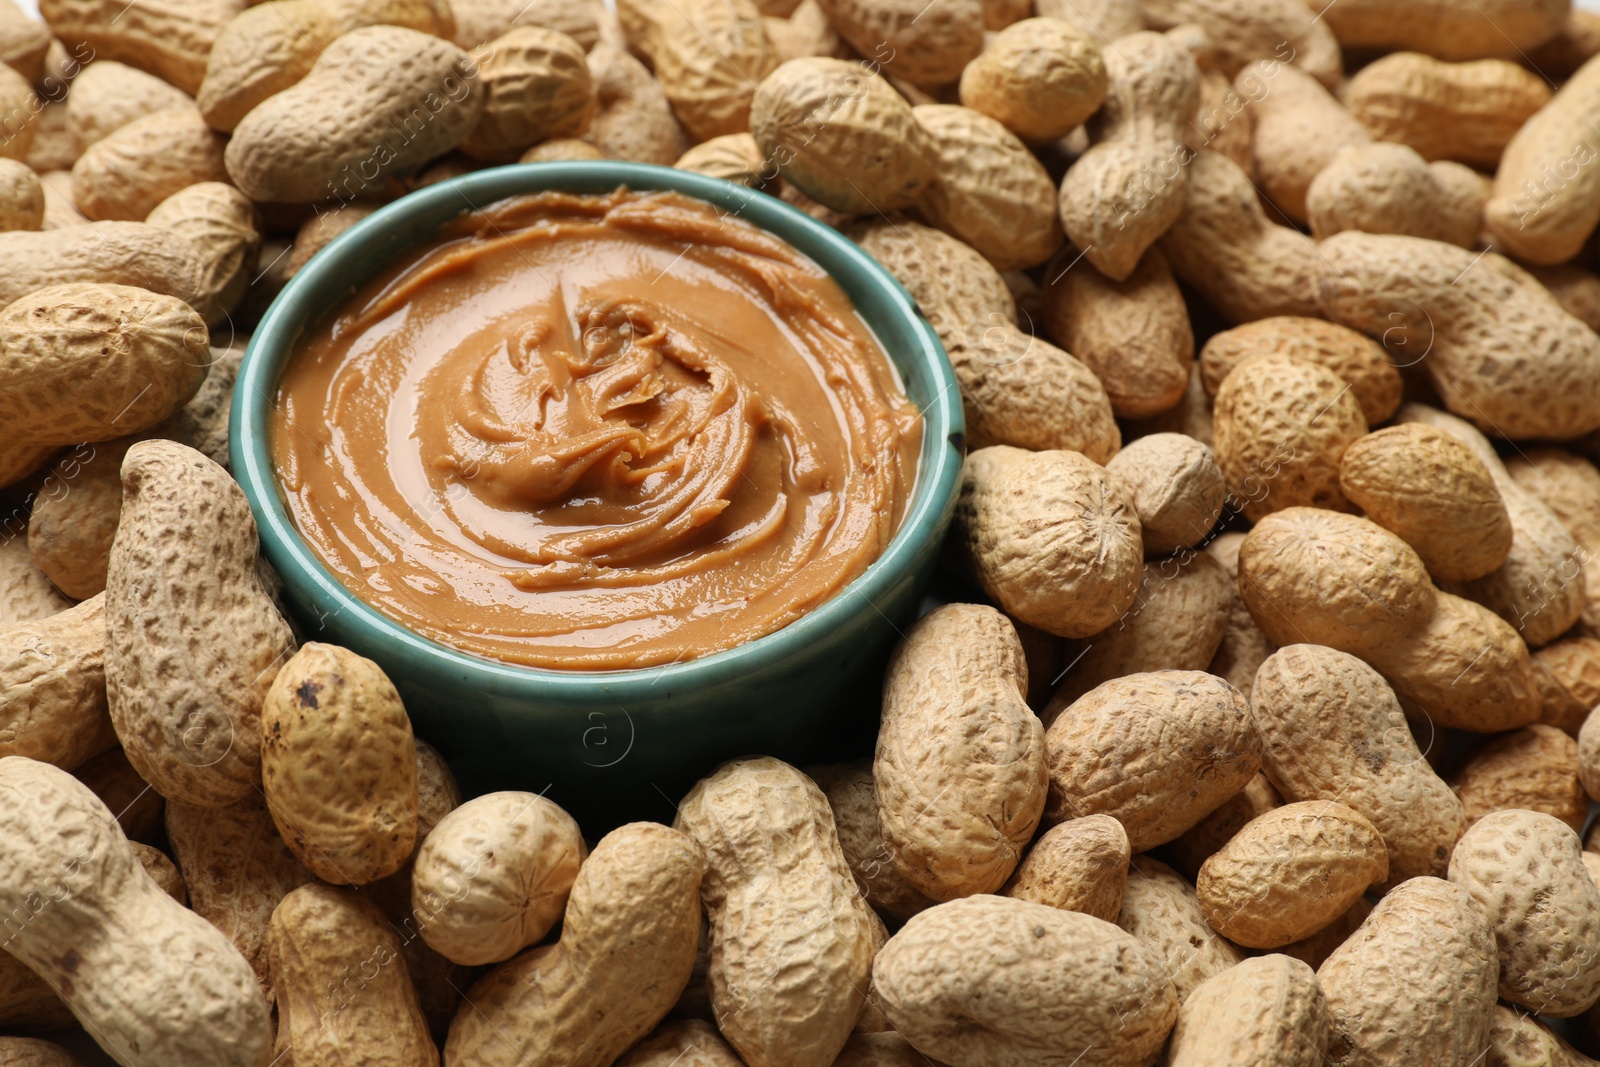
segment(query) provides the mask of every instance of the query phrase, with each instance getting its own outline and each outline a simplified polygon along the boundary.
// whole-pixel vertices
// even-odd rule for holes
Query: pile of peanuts
[[[1561,0],[616,0],[62,0],[42,0],[43,23],[0,0],[0,919],[0,1032],[53,1035],[129,1067],[512,1067],[1320,1067],[1577,1067],[1600,1053],[1600,825],[1583,836],[1600,774],[1600,170],[1600,19]],[[464,798],[378,665],[291,626],[227,455],[228,400],[250,328],[286,281],[337,234],[406,192],[489,165],[602,157],[673,165],[773,194],[853,238],[903,282],[944,341],[961,387],[970,447],[945,560],[946,602],[907,628],[885,671],[876,753],[851,763],[801,768],[761,755],[706,769],[669,826],[640,821],[594,838],[550,798],[516,791]],[[0,1064],[67,1067],[80,1061],[52,1040],[0,1036]]]

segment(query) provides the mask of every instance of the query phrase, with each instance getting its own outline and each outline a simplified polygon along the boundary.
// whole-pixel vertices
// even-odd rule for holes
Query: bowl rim
[[[233,472],[255,515],[263,551],[292,589],[297,576],[333,609],[320,617],[346,616],[364,631],[365,641],[415,660],[501,690],[536,688],[556,699],[580,697],[601,688],[612,698],[659,696],[661,683],[678,692],[773,667],[792,657],[794,646],[816,642],[858,610],[851,601],[864,597],[873,608],[914,565],[926,539],[935,536],[955,494],[961,468],[965,427],[959,389],[942,343],[910,294],[887,270],[841,234],[773,196],[696,173],[649,164],[604,160],[518,164],[478,171],[426,187],[389,203],[338,236],[299,270],[272,302],[249,340],[234,387],[228,432]],[[299,534],[280,496],[268,445],[267,417],[281,368],[325,292],[339,292],[316,315],[325,316],[397,254],[428,238],[422,235],[390,247],[392,235],[420,217],[441,216],[430,232],[454,217],[511,196],[553,190],[596,194],[621,186],[641,191],[671,190],[707,202],[791,243],[844,285],[874,288],[922,342],[895,364],[922,364],[930,373],[936,395],[922,409],[924,436],[913,494],[896,535],[877,560],[828,600],[780,629],[730,649],[655,666],[601,670],[559,670],[485,659],[423,636],[372,607],[341,583]]]

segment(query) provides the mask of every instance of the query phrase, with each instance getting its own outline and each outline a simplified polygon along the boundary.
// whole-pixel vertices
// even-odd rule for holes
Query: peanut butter
[[[881,346],[835,281],[792,246],[752,225],[677,194],[619,192],[602,197],[547,193],[508,200],[463,217],[364,287],[302,341],[282,377],[271,418],[271,444],[287,509],[310,546],[353,594],[418,633],[481,657],[546,668],[626,669],[698,657],[774,632],[838,593],[882,553],[901,521],[915,478],[923,425]]]

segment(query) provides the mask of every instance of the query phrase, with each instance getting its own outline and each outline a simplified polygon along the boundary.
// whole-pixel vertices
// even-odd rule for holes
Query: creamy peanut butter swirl
[[[462,219],[367,286],[303,341],[281,381],[269,432],[284,499],[302,535],[344,584],[378,610],[435,640],[488,658],[555,669],[625,669],[696,657],[775,631],[836,594],[883,552],[900,522],[913,484],[922,427],[884,352],[837,284],[788,243],[699,202],[671,194],[618,192],[604,197],[547,193],[509,200]]]

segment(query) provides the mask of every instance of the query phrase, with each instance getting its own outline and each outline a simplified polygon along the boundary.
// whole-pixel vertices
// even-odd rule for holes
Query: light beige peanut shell
[[[484,90],[466,53],[438,37],[395,26],[369,26],[343,35],[325,49],[310,72],[295,85],[267,99],[239,121],[225,152],[228,176],[251,199],[306,203],[331,198],[350,199],[372,189],[384,176],[403,175],[455,146],[471,133],[483,109]],[[420,127],[412,116],[419,111],[429,117]]]
[[[805,771],[825,793],[832,811],[842,851],[859,888],[872,908],[898,924],[935,903],[909,883],[896,869],[881,829],[872,759],[862,759],[850,763],[813,766]]]
[[[1101,46],[1144,28],[1139,0],[1035,0],[1037,15],[1066,21]]]
[[[1214,44],[1216,66],[1231,77],[1252,61],[1269,57],[1289,62],[1332,88],[1341,74],[1340,41],[1298,0],[1266,0],[1246,5],[1227,0],[1142,0],[1140,7],[1147,27],[1164,31],[1185,23],[1198,24]]]
[[[430,1035],[398,939],[379,909],[349,890],[313,882],[290,892],[273,912],[269,938],[269,953],[277,1011],[276,1056],[303,1063],[378,1060],[401,1067],[437,1067],[440,1054]]]
[[[1075,452],[1028,452],[1007,446],[991,446],[967,456],[954,524],[953,549],[987,594],[1010,615],[1056,636],[1087,637],[1115,623],[1133,602],[1141,579],[1143,554],[1138,520],[1126,490],[1092,461]]]
[[[1580,859],[1581,843],[1575,831],[1553,816],[1537,812],[1513,810],[1489,813],[1470,827],[1457,844],[1450,860],[1449,879],[1467,892],[1494,932],[1499,955],[1499,991],[1501,998],[1549,1016],[1570,1017],[1588,1009],[1600,996],[1600,971],[1591,966],[1600,940],[1600,888],[1590,879]]]
[[[37,174],[26,164],[13,160],[0,158],[0,231],[19,230],[38,230],[42,228],[45,212],[45,199],[43,186]]]
[[[695,142],[722,135],[751,130],[751,104],[759,83],[778,67],[779,60],[766,33],[759,10],[751,0],[674,0],[673,4],[663,6],[651,53],[657,78],[677,118]]]
[[[1210,926],[1243,947],[1272,949],[1303,939],[1338,919],[1373,885],[1389,881],[1386,845],[1374,825],[1353,808],[1336,802],[1319,800],[1290,803],[1270,810],[1244,826],[1200,867],[1196,882],[1197,895]]]
[[[1523,491],[1549,508],[1582,549],[1578,556],[1584,575],[1585,598],[1581,616],[1584,625],[1592,633],[1600,630],[1600,551],[1600,489],[1600,473],[1588,460],[1561,449],[1550,447],[1524,450],[1510,457],[1504,464],[1507,475]],[[1599,692],[1589,706],[1600,701]]]
[[[1497,1003],[1492,1010],[1488,1052],[1483,1061],[1486,1067],[1591,1067],[1596,1061],[1580,1053],[1540,1021],[1518,1009]]]
[[[1585,720],[1577,736],[1577,772],[1584,790],[1591,799],[1600,792],[1600,721],[1592,712]]]
[[[19,844],[6,849],[0,893],[7,915],[24,917],[6,948],[58,989],[82,1025],[126,1067],[202,1062],[230,1067],[257,1067],[266,1060],[270,1033],[268,1008],[245,961],[217,928],[173,900],[143,869],[113,816],[90,790],[62,770],[18,756],[0,760],[0,838]]]
[[[1344,103],[1375,139],[1410,146],[1426,160],[1452,160],[1493,169],[1507,144],[1525,122],[1550,101],[1551,91],[1543,78],[1507,60],[1489,59],[1460,63],[1447,63],[1417,52],[1396,52],[1374,61],[1353,74],[1343,94]]]
[[[532,26],[558,31],[576,40],[588,52],[602,39],[602,7],[583,0],[451,0],[449,7],[455,23],[453,42],[465,50],[471,51],[518,26]]]
[[[1051,788],[1045,817],[1051,823],[1098,813],[1111,815],[1123,824],[1135,854],[1177,838],[1245,786],[1261,765],[1261,745],[1244,698],[1223,681],[1198,671],[1157,671],[1113,679],[1095,688],[1061,712],[1045,734]]]
[[[1390,681],[1412,719],[1432,721],[1436,726],[1490,733],[1528,725],[1537,720],[1542,709],[1527,644],[1510,625],[1479,603],[1440,591],[1434,616],[1408,643],[1373,655],[1372,661]]]
[[[115,816],[130,840],[151,843],[165,839],[165,801],[133,769],[120,746],[115,746],[74,769],[74,775],[95,793]]]
[[[1583,267],[1572,264],[1560,264],[1551,266],[1535,266],[1528,269],[1550,292],[1566,310],[1594,329],[1600,330],[1600,276]]]
[[[1178,278],[1188,283],[1224,318],[1235,324],[1276,316],[1320,316],[1316,284],[1321,260],[1317,246],[1306,235],[1271,220],[1259,202],[1255,188],[1244,171],[1225,156],[1210,150],[1198,153],[1187,169],[1187,196],[1181,217],[1163,236],[1160,245]]]
[[[0,125],[0,158],[24,161],[28,157],[36,136],[38,123],[35,118],[43,106],[31,85],[23,76],[8,66],[0,63],[0,114],[6,118]]]
[[[1565,0],[1433,0],[1401,7],[1375,0],[1308,0],[1310,6],[1347,49],[1412,50],[1454,61],[1496,57],[1516,58],[1520,53],[1546,43],[1563,29],[1571,5]]]
[[[586,141],[576,138],[556,138],[528,148],[517,161],[522,163],[541,162],[590,160],[606,158],[598,148]]]
[[[1047,786],[1043,727],[1026,703],[1027,669],[1014,628],[1002,613],[983,605],[955,604],[940,607],[917,622],[896,647],[884,677],[882,715],[873,767],[881,830],[888,855],[901,876],[924,895],[939,901],[998,890],[1012,873],[1032,837],[1044,808]]]
[[[162,295],[175,297],[197,308],[205,305],[206,292],[201,261],[193,245],[175,234],[138,222],[112,222],[69,226],[58,232],[0,232],[0,257],[8,266],[0,276],[0,308],[45,287],[77,282],[87,282],[137,287]]]
[[[1060,186],[1059,211],[1067,237],[1097,269],[1113,280],[1124,281],[1133,273],[1141,258],[1184,211],[1189,151],[1183,139],[1199,103],[1199,69],[1189,54],[1160,33],[1140,32],[1120,39],[1104,53],[1109,85],[1104,102],[1088,128],[1093,145],[1068,170]]]
[[[1155,248],[1148,250],[1124,281],[1112,281],[1068,244],[1046,268],[1042,320],[1050,337],[1088,366],[1103,383],[1114,413],[1121,418],[1148,418],[1171,410],[1180,403],[1189,381],[1194,352],[1194,336],[1185,302],[1165,257]]]
[[[1235,89],[1251,100],[1253,171],[1271,202],[1294,222],[1305,223],[1309,217],[1307,199],[1313,180],[1347,147],[1365,144],[1371,139],[1367,132],[1322,83],[1305,72],[1272,59],[1262,59],[1241,70],[1235,81]]]
[[[1152,1062],[1172,1025],[1179,1004],[1159,954],[1111,924],[1093,917],[1022,900],[980,895],[939,905],[912,918],[880,953],[874,966],[874,980],[892,1024],[924,1055],[936,1061],[972,1067],[1134,1067]]]
[[[1242,953],[1207,924],[1193,886],[1172,868],[1148,856],[1133,857],[1118,925],[1142,941],[1164,961],[1166,972],[1174,983],[1181,1006],[1201,983],[1240,962]]]
[[[991,315],[991,321],[975,320],[953,335],[946,349],[961,392],[970,449],[1002,445],[1040,451],[1063,450],[1077,452],[1100,464],[1112,458],[1121,446],[1121,436],[1107,392],[1097,376],[1070,353]]]
[[[154,7],[127,8],[113,0],[44,0],[39,10],[57,38],[70,48],[87,47],[97,59],[119,60],[157,76],[190,95],[198,90],[206,70],[207,58],[223,26],[246,7],[246,0],[177,0]]]
[[[1089,118],[1100,107],[1109,86],[1106,67],[1096,40],[1060,19],[1024,18],[1003,28],[961,72],[959,90],[962,104],[995,119],[1027,143],[1046,143],[1062,137]]]
[[[186,904],[186,889],[180,873],[171,859],[156,847],[130,840],[129,845],[139,863],[162,890],[180,904]]]
[[[1339,918],[1323,929],[1298,942],[1293,942],[1276,950],[1276,954],[1286,955],[1299,960],[1314,968],[1320,967],[1327,958],[1354,933],[1371,913],[1373,906],[1364,896]]]
[[[728,763],[696,785],[679,805],[677,824],[705,849],[709,864],[702,892],[711,926],[710,998],[724,1037],[751,1067],[791,1064],[800,1067],[826,1067],[837,1056],[864,1006],[874,947],[870,909],[860,895],[844,857],[825,796],[807,777],[780,760],[760,756]],[[580,882],[596,861],[592,856],[579,875]]]
[[[1241,362],[1252,355],[1270,353],[1286,355],[1322,365],[1347,382],[1369,426],[1376,426],[1393,416],[1402,398],[1402,378],[1381,345],[1355,330],[1320,319],[1296,316],[1277,316],[1253,321],[1213,335],[1202,349],[1199,364],[1207,395],[1215,397],[1224,379]]]
[[[1478,227],[1478,238],[1471,247],[1483,242],[1483,225],[1484,211],[1493,191],[1492,181],[1483,174],[1467,165],[1447,160],[1430,162],[1429,168],[1442,194],[1442,202],[1446,215],[1458,221],[1452,225],[1457,225],[1464,231],[1469,223]]]
[[[1398,885],[1380,901],[1363,924],[1319,966],[1317,977],[1327,1001],[1331,1023],[1328,1062],[1339,1067],[1397,1067],[1419,1063],[1471,1063],[1488,1045],[1489,1020],[1495,997],[1498,956],[1493,933],[1465,890],[1439,878],[1419,877]]]
[[[103,599],[97,597],[44,619],[18,622],[0,628],[0,756],[25,756],[71,771],[116,744],[107,713],[104,677],[105,619]]]
[[[560,918],[586,852],[578,826],[562,808],[535,793],[497,792],[475,798],[447,813],[418,846],[409,895],[421,935],[429,947],[454,962],[471,965],[501,962],[542,939]]]
[[[1185,143],[1194,154],[1207,149],[1219,152],[1247,171],[1253,167],[1253,138],[1254,112],[1249,108],[1248,99],[1236,90],[1231,79],[1214,69],[1201,69],[1199,109],[1185,136]],[[1178,26],[1173,32],[1187,28]]]
[[[791,59],[818,56],[837,58],[848,58],[851,52],[816,0],[803,0],[788,17],[763,17],[763,22],[774,53],[780,63]]]
[[[781,176],[827,207],[849,214],[883,213],[910,207],[936,181],[937,150],[915,117],[911,107],[882,77],[861,65],[828,58],[804,58],[783,63],[758,87],[750,110],[750,129],[765,157],[773,162]],[[978,0],[962,0],[976,9]]]
[[[1342,231],[1355,230],[1378,234],[1397,234],[1441,241],[1474,250],[1481,227],[1481,207],[1463,211],[1453,188],[1447,189],[1436,176],[1434,170],[1415,150],[1403,145],[1378,142],[1343,147],[1313,179],[1306,193],[1306,214],[1314,237],[1319,241]]]
[[[1248,698],[1251,694],[1256,672],[1260,665],[1277,647],[1263,632],[1251,614],[1239,590],[1237,579],[1237,561],[1244,534],[1233,532],[1221,535],[1207,545],[1205,551],[1220,561],[1229,572],[1230,584],[1228,615],[1222,639],[1207,671],[1226,680]]]
[[[33,561],[29,552],[25,527],[15,527],[15,522],[8,520],[0,537],[0,627],[45,619],[58,614],[72,606],[72,602],[54,587],[49,578]]]
[[[1230,492],[1242,505],[1244,515],[1254,522],[1285,508],[1311,506],[1340,512],[1354,509],[1339,485],[1343,454],[1366,434],[1368,426],[1349,384],[1325,366],[1280,353],[1266,353],[1245,360],[1224,378],[1216,393],[1214,412],[1215,455]]]
[[[49,29],[39,21],[25,13],[11,0],[6,0],[0,7],[0,63],[10,66],[31,83],[39,81],[45,69],[45,57],[52,40]]]
[[[616,1067],[741,1067],[741,1062],[712,1024],[700,1019],[673,1019],[661,1024],[617,1061]]]
[[[45,100],[43,107],[30,123],[33,134],[33,141],[23,161],[40,175],[59,170],[69,170],[80,153],[69,127],[66,102],[58,96],[65,83],[55,80],[56,93],[53,99]],[[52,41],[52,52],[59,46],[59,42]]]
[[[1329,1034],[1327,1003],[1311,967],[1288,956],[1274,954],[1247,960],[1202,982],[1181,1007],[1164,1062],[1170,1067],[1211,1067],[1222,1064],[1249,1067],[1322,1067]]]
[[[1182,835],[1165,845],[1160,852],[1161,857],[1192,882],[1196,878],[1203,863],[1225,845],[1247,824],[1256,818],[1282,805],[1282,799],[1264,775],[1258,771],[1242,789],[1207,815]]]
[[[882,65],[884,70],[915,85],[930,89],[957,81],[970,61],[978,56],[983,47],[984,14],[982,0],[951,0],[927,9],[917,0],[819,0],[825,12],[846,42],[859,54]]]
[[[1040,715],[1048,726],[1062,710],[1105,681],[1153,671],[1203,671],[1211,664],[1225,632],[1233,584],[1223,566],[1205,553],[1188,552],[1145,563],[1134,605],[1115,623],[1086,641],[1082,652],[1069,652],[1069,665],[1059,673],[1059,683]]]
[[[690,145],[661,88],[644,65],[627,51],[601,40],[587,55],[596,90],[597,112],[583,138],[593,144],[605,157],[670,166]]]
[[[1559,819],[1580,833],[1588,813],[1588,798],[1579,777],[1580,765],[1578,743],[1565,732],[1553,726],[1536,724],[1500,736],[1475,753],[1452,775],[1451,783],[1464,804],[1469,824],[1494,811],[1519,809],[1543,812]]]
[[[1341,489],[1368,517],[1398,535],[1415,549],[1436,581],[1463,581],[1483,577],[1501,566],[1512,547],[1513,529],[1509,513],[1488,470],[1469,447],[1442,430],[1418,422],[1381,429],[1355,441],[1344,453],[1339,475]]]
[[[187,186],[158,203],[145,218],[146,224],[173,232],[189,241],[200,255],[203,289],[202,306],[196,309],[210,322],[232,313],[239,305],[250,283],[261,242],[257,213],[252,202],[240,191],[222,181],[208,181]]]
[[[45,198],[45,212],[42,229],[49,230],[85,224],[89,221],[77,209],[70,199],[70,170],[59,170],[41,173],[40,179]]]
[[[1462,802],[1432,769],[1419,750],[1394,693],[1377,672],[1353,656],[1319,645],[1297,644],[1280,649],[1265,661],[1258,673],[1252,699],[1253,720],[1262,742],[1262,772],[1286,801],[1336,801],[1358,811],[1376,827],[1388,848],[1389,885],[1420,875],[1440,875],[1446,870],[1450,852],[1467,824]]]
[[[80,154],[94,144],[131,122],[157,112],[194,107],[194,100],[186,93],[160,78],[134,67],[114,60],[104,59],[88,64],[74,81],[67,99],[66,110],[70,133]]]
[[[1202,543],[1221,515],[1227,488],[1211,449],[1184,434],[1152,434],[1134,441],[1106,463],[1107,472],[1123,480],[1132,491],[1134,508],[1140,519],[1145,555],[1159,556]]]
[[[252,794],[260,780],[260,713],[269,685],[294,646],[294,637],[261,583],[257,568],[258,544],[255,522],[241,490],[222,468],[191,448],[172,442],[153,440],[134,445],[123,462],[123,511],[108,568],[106,682],[113,722],[135,768],[167,799],[218,808]]]
[[[768,165],[753,137],[748,133],[733,133],[712,138],[689,149],[673,166],[677,169],[686,170],[753,188],[759,188],[767,178]]]
[[[301,646],[277,671],[260,713],[262,787],[280,835],[305,867],[322,880],[339,885],[364,885],[397,871],[413,853],[417,830],[416,749],[409,719],[394,686],[378,665],[339,646],[312,642]]]
[[[1106,815],[1092,815],[1060,822],[1038,837],[999,894],[1086,914],[1114,923],[1121,910],[1131,853],[1128,837],[1118,820]]]
[[[1592,709],[1600,703],[1600,639],[1586,636],[1575,636],[1556,641],[1536,651],[1533,656],[1542,709],[1539,722],[1555,726],[1572,736],[1576,735]]]
[[[0,1037],[0,1061],[11,1067],[82,1067],[81,1062],[62,1046],[41,1039],[18,1037]]]

